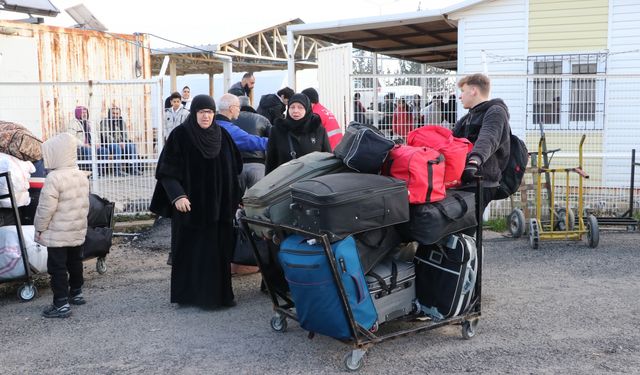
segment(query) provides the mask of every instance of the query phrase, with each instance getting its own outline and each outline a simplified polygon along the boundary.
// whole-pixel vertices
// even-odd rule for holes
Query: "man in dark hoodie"
[[[289,99],[294,95],[294,91],[288,87],[284,87],[275,94],[271,94],[263,95],[260,100],[259,105],[257,109],[257,113],[267,118],[271,124],[274,124],[277,118],[285,118],[284,113],[286,109]]]
[[[510,150],[510,136],[509,113],[506,104],[500,99],[489,99],[490,89],[490,79],[484,74],[472,74],[461,79],[458,84],[461,90],[460,99],[464,109],[469,109],[468,113],[457,122],[453,131],[454,136],[466,138],[474,144],[473,148],[467,158],[467,163],[462,176],[463,188],[467,190],[476,191],[473,185],[474,177],[477,173],[483,176],[483,211],[493,198],[500,181],[502,173],[508,162]]]

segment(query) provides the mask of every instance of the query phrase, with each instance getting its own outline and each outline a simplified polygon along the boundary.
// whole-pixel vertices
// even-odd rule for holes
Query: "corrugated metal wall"
[[[107,81],[132,81],[151,78],[149,42],[145,35],[131,35],[106,33],[95,31],[0,21],[0,51],[3,55],[0,71],[0,82],[66,82],[63,96],[59,85],[42,85],[39,91],[30,92],[28,96],[18,93],[14,105],[5,107],[0,116],[5,120],[17,120],[28,118],[29,123],[24,124],[36,134],[46,138],[63,128],[73,115],[73,109],[78,105],[86,105],[90,100],[91,91],[85,85],[69,86],[70,82]],[[144,85],[139,85],[140,93],[133,93],[133,99],[122,102],[115,101],[122,96],[120,90],[116,85],[113,95],[102,93],[102,102],[97,107],[105,114],[110,105],[119,105],[125,114],[129,108],[150,108],[150,97],[144,90]],[[28,107],[31,112],[35,108],[40,108],[39,116],[32,112],[26,117],[24,112]],[[151,118],[144,114],[141,118]]]

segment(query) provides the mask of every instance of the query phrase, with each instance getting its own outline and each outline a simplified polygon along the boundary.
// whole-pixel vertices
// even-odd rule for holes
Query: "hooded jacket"
[[[251,112],[250,107],[245,107],[243,106],[238,118],[232,122],[236,125],[236,126],[248,133],[262,137],[268,137],[270,133],[271,125],[267,118],[254,112]],[[265,151],[254,151],[252,152],[242,152],[242,158],[244,163],[260,163],[264,164],[265,160]]]
[[[508,162],[510,151],[510,129],[508,108],[502,99],[493,99],[479,104],[474,107],[456,123],[453,132],[453,136],[466,138],[474,144],[472,151],[468,155],[468,159],[475,159],[479,164],[478,174],[482,175],[484,179],[483,186],[490,187],[498,186],[502,173]]]
[[[64,247],[79,246],[84,243],[87,227],[87,218],[89,207],[89,182],[86,173],[79,170],[76,164],[77,159],[76,148],[77,140],[68,133],[62,133],[50,139],[43,143],[42,149],[45,168],[50,170],[45,180],[34,219],[34,225],[36,233],[36,242],[48,247]]]
[[[286,107],[282,101],[277,95],[273,94],[268,94],[262,96],[260,100],[259,105],[257,109],[257,113],[267,118],[271,124],[274,124],[276,119],[285,117],[284,114]]]

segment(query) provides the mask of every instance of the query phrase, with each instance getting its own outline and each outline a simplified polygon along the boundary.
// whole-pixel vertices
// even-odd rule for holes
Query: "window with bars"
[[[532,56],[528,58],[528,74],[537,75],[529,79],[529,89],[527,111],[528,118],[527,129],[536,129],[540,123],[547,129],[574,130],[601,130],[604,125],[606,53],[597,54],[582,54],[539,56]],[[546,74],[550,77],[538,77]]]

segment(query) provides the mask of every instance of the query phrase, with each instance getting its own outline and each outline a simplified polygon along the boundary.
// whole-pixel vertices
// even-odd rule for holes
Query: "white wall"
[[[525,133],[526,107],[526,78],[502,78],[499,74],[526,74],[527,70],[526,58],[527,54],[527,27],[528,21],[526,0],[498,0],[480,4],[463,11],[451,14],[450,18],[459,21],[458,50],[458,73],[462,75],[486,71],[492,79],[492,98],[502,98],[508,106],[511,116],[510,124],[514,133],[523,138]],[[463,108],[459,108],[459,114],[464,112]]]
[[[609,25],[609,49],[610,55],[607,62],[607,69],[609,74],[635,74],[635,77],[624,78],[612,78],[607,80],[606,111],[607,118],[604,145],[604,152],[608,154],[622,154],[616,157],[605,157],[604,162],[604,172],[608,186],[618,186],[625,187],[629,185],[630,164],[629,160],[631,149],[636,148],[640,153],[640,115],[638,109],[640,98],[640,2],[636,0],[610,0]],[[636,187],[640,181],[640,174],[636,181]]]

